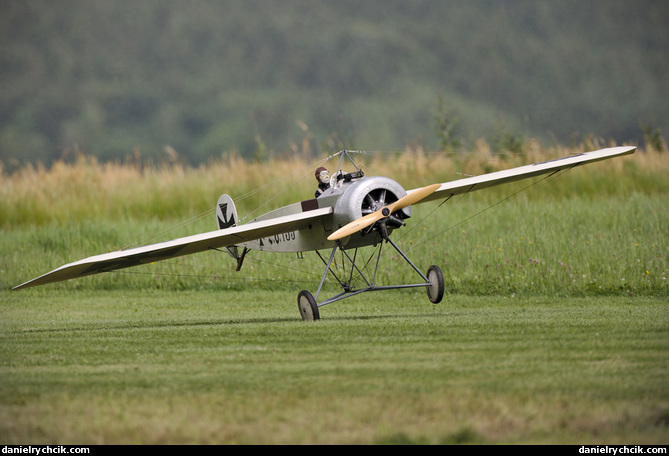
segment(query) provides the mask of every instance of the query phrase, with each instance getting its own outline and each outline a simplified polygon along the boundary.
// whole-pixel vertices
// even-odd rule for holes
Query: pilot
[[[330,179],[329,171],[324,167],[318,167],[315,172],[315,177],[318,182],[318,188],[315,194],[316,199],[326,190],[330,187],[329,183]]]

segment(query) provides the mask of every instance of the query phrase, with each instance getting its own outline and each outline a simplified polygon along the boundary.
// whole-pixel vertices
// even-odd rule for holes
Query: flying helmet
[[[315,173],[315,177],[318,182],[324,184],[328,184],[330,179],[329,172],[325,167],[320,167],[316,169]]]

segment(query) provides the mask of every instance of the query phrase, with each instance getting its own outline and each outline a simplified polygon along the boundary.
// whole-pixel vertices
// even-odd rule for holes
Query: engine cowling
[[[335,230],[347,224],[398,200],[407,194],[403,187],[395,181],[386,177],[365,177],[346,186],[334,209],[333,220]],[[411,208],[407,207],[393,213],[391,218],[386,221],[387,228],[391,230],[400,226],[404,220],[411,216]],[[362,232],[363,237],[375,230],[373,226],[372,228]]]

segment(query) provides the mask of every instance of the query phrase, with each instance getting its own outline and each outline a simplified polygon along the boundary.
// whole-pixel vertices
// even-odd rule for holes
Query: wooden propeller
[[[440,184],[434,184],[416,190],[409,194],[401,198],[395,202],[383,207],[376,211],[351,222],[331,234],[327,239],[331,241],[338,240],[357,232],[383,219],[388,217],[393,213],[406,207],[412,205],[433,193],[442,185]]]

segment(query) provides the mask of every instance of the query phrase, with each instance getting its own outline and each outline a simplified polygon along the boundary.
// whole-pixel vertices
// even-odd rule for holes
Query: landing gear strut
[[[429,267],[426,274],[422,273],[397,246],[388,237],[384,237],[386,241],[397,251],[422,279],[422,283],[382,286],[376,285],[376,278],[382,251],[383,241],[379,245],[373,274],[369,279],[356,263],[358,248],[354,249],[352,258],[346,250],[342,249],[340,243],[334,246],[328,260],[316,252],[326,266],[315,296],[305,289],[298,294],[298,308],[304,321],[320,320],[319,308],[326,305],[364,292],[408,288],[425,287],[430,301],[436,304],[442,300],[444,293],[444,281],[441,269],[436,264]],[[329,272],[342,287],[342,292],[328,299],[319,302],[317,301]],[[337,250],[341,250],[349,265],[349,269],[346,278],[340,277],[331,268]],[[352,286],[351,281],[356,271],[367,286],[357,289]]]

